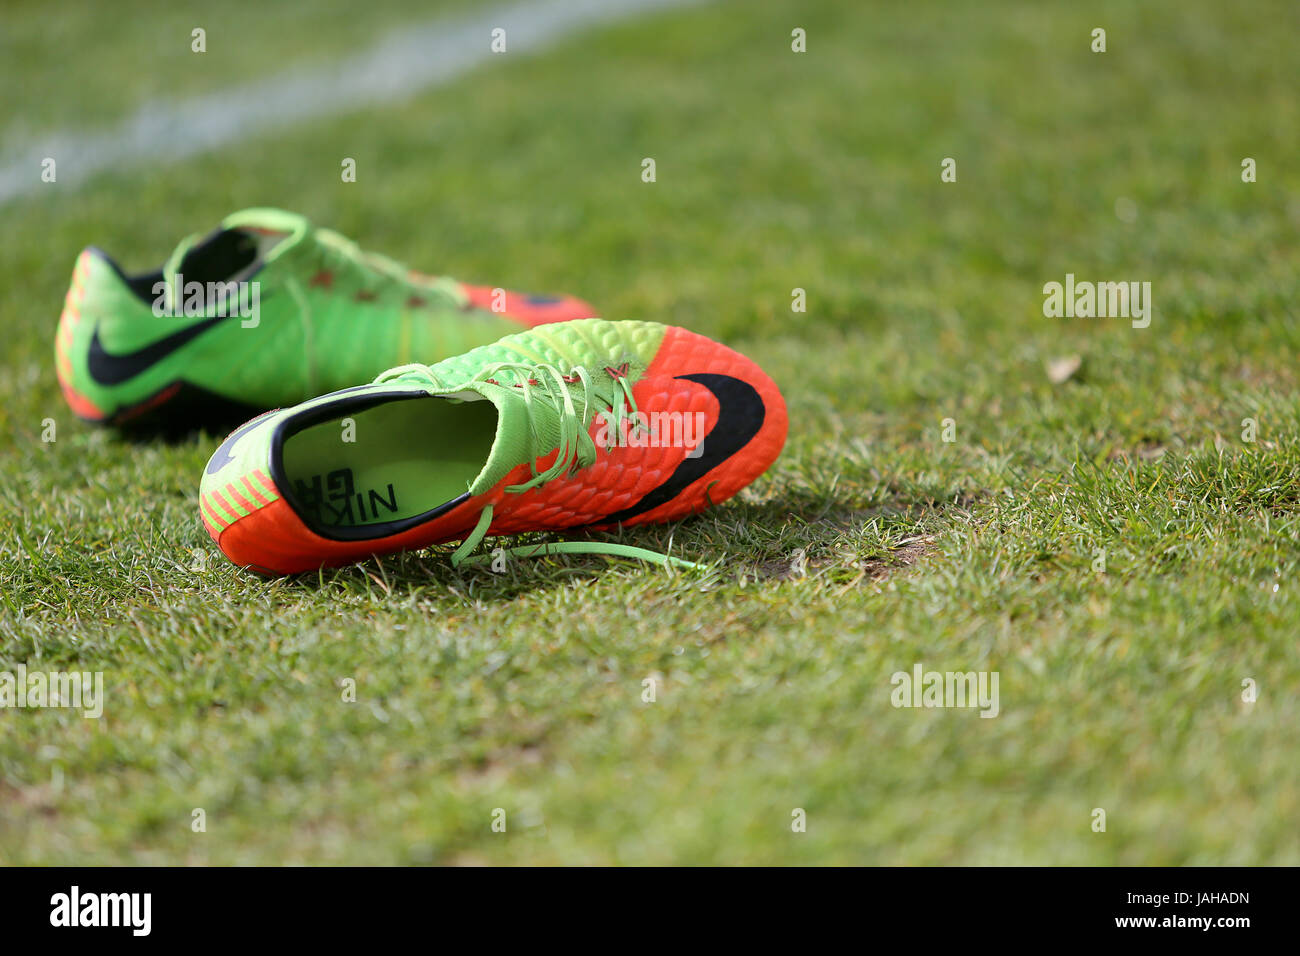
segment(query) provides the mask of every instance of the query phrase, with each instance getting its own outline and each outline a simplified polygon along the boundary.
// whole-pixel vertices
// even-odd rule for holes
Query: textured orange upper
[[[607,517],[633,506],[667,480],[688,454],[687,447],[619,446],[606,449],[597,442],[595,463],[517,495],[504,489],[527,481],[532,475],[526,463],[515,468],[490,489],[441,516],[399,534],[359,541],[328,540],[306,527],[282,496],[220,530],[205,522],[225,554],[235,563],[280,574],[346,564],[371,556],[464,539],[473,528],[486,504],[495,507],[488,535],[612,526]],[[643,413],[704,413],[706,449],[719,418],[719,402],[707,387],[679,376],[704,373],[730,376],[748,383],[760,394],[765,410],[762,426],[746,444],[665,503],[619,523],[633,525],[681,519],[727,499],[764,472],[781,452],[788,428],[786,405],[774,382],[751,360],[705,337],[679,328],[669,328],[645,374],[632,387],[637,406]],[[548,468],[557,457],[555,450],[535,462],[538,472]],[[593,420],[589,433],[595,436],[599,420]]]

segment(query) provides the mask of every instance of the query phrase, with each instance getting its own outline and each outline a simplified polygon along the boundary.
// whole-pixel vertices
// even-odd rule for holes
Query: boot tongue
[[[462,402],[489,401],[496,407],[498,414],[494,440],[483,468],[470,486],[470,493],[476,496],[489,490],[520,464],[529,464],[535,452],[543,459],[560,446],[562,438],[561,413],[551,402],[535,394],[531,402],[526,400],[524,388],[514,386],[520,372],[507,370],[493,380],[471,379],[444,377],[436,372],[437,367],[411,365],[393,369],[377,378],[373,384],[419,388],[434,397]]]
[[[468,397],[472,392],[496,405],[498,416],[495,437],[484,467],[471,485],[470,492],[474,495],[482,494],[494,486],[512,470],[522,463],[529,464],[533,448],[550,450],[558,445],[560,436],[558,416],[544,402],[534,401],[531,412],[524,400],[522,389],[476,381],[447,397]]]
[[[241,232],[251,237],[257,245],[257,258],[264,262],[271,261],[302,240],[311,229],[310,222],[304,216],[272,208],[254,208],[235,213],[227,217],[221,224],[224,230]]]

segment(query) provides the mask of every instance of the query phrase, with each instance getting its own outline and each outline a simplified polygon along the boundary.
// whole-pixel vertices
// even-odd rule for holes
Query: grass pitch
[[[583,34],[538,57],[506,57],[406,102],[298,126],[178,165],[132,167],[8,203],[0,235],[0,667],[103,671],[107,698],[101,721],[58,710],[0,710],[0,860],[9,863],[1300,863],[1298,527],[1300,448],[1296,266],[1300,232],[1294,3],[890,4],[754,2],[706,4]],[[575,291],[607,315],[686,325],[749,353],[784,387],[793,423],[787,450],[770,473],[725,507],[679,526],[625,532],[624,540],[710,563],[708,572],[671,573],[599,558],[556,558],[458,574],[436,550],[303,578],[267,582],[226,565],[197,520],[199,472],[221,435],[143,444],[77,423],[58,395],[51,334],[77,251],[96,242],[132,267],[156,266],[181,236],[252,204],[292,208],[419,268],[526,289]],[[302,20],[302,36],[212,12],[201,71],[188,51],[190,23],[173,13],[123,34],[99,5],[60,9],[58,37],[42,34],[36,6],[7,9],[5,72],[41,79],[3,109],[6,146],[38,130],[105,126],[150,95],[203,93],[266,63],[312,62],[368,41],[373,25],[339,13]],[[1044,318],[1042,286],[1069,273],[1081,280],[1151,281],[1154,321]],[[999,673],[1000,714],[892,707],[892,673],[924,669]],[[376,13],[386,27],[415,14],[415,4]],[[340,183],[341,158],[357,159],[357,183]],[[807,53],[791,52],[793,28],[807,30]],[[1107,29],[1107,52],[1091,52],[1093,28]],[[1257,160],[1257,182],[1241,181],[1243,158]],[[956,159],[957,182],[941,182],[943,159]],[[643,158],[656,159],[656,183],[641,181]]]

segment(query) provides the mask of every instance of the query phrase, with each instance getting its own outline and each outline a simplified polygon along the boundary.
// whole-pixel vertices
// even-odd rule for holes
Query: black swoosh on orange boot
[[[623,522],[654,509],[672,500],[686,488],[740,450],[761,430],[767,412],[760,394],[749,383],[728,375],[708,373],[699,373],[675,377],[701,384],[712,392],[719,404],[719,417],[704,441],[703,454],[696,458],[685,458],[664,483],[649,492],[634,505],[601,519],[598,524]]]

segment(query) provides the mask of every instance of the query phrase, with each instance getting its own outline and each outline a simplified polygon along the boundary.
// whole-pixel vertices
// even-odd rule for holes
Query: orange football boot
[[[309,571],[433,544],[462,541],[451,560],[458,565],[485,536],[582,528],[596,530],[678,520],[726,500],[763,473],[780,454],[787,432],[786,406],[775,383],[751,360],[697,333],[653,323],[591,319],[541,326],[435,364],[398,366],[369,384],[339,391],[254,419],[228,436],[207,464],[200,488],[201,520],[232,562],[271,574]],[[588,542],[563,542],[530,549],[551,552],[593,551],[684,563],[637,548]]]

